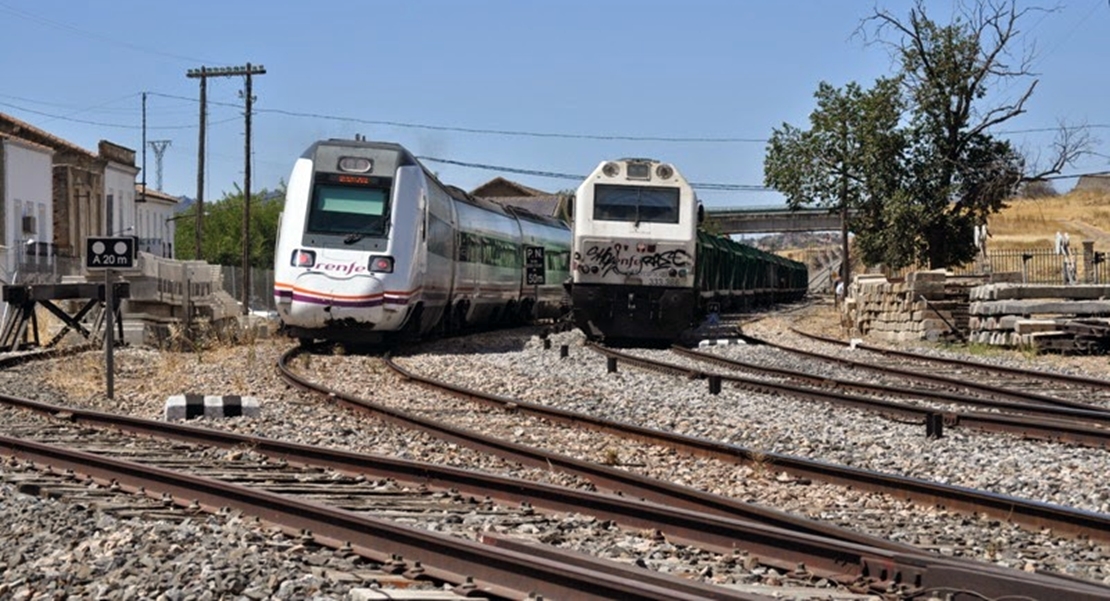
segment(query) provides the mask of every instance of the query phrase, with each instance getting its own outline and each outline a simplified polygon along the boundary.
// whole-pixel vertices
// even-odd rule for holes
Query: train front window
[[[385,236],[386,230],[389,190],[384,188],[323,184],[315,185],[308,221],[308,230],[315,233],[336,234],[352,234],[364,236]]]
[[[597,184],[594,188],[594,220],[661,223],[679,223],[680,189],[668,187],[628,186]]]

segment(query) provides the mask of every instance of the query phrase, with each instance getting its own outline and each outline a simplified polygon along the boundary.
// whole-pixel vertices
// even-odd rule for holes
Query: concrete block
[[[718,339],[706,339],[699,341],[698,346],[700,347],[717,346],[738,345],[747,344],[744,340],[737,338],[722,338]]]
[[[212,419],[243,416],[248,417],[258,417],[260,412],[259,404],[256,398],[236,395],[210,395],[187,394],[171,396],[167,399],[164,409],[164,417],[166,421],[186,420],[201,417]]]

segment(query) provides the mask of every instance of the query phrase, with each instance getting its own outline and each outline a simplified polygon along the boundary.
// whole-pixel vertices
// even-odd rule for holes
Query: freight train
[[[578,188],[573,206],[573,240],[570,291],[574,324],[590,339],[616,343],[639,342],[650,344],[677,342],[710,312],[738,311],[802,298],[809,284],[806,265],[699,229],[705,214],[690,184],[673,165],[650,159],[604,160]]]
[[[383,142],[332,139],[313,143],[295,163],[290,176],[276,243],[274,296],[284,332],[304,342],[319,340],[374,344],[559,317],[569,309],[563,282],[568,276],[571,233],[565,222],[475,198],[458,188],[441,183],[404,146]]]

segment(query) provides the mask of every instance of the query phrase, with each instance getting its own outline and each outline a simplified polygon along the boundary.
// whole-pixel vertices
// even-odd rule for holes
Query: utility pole
[[[142,183],[142,188],[138,202],[146,202],[145,191],[146,193],[146,175],[147,171],[146,160],[146,138],[147,122],[146,109],[147,93],[143,91],[142,96]]]
[[[242,235],[242,266],[243,274],[242,297],[241,301],[243,315],[249,314],[249,305],[251,285],[250,256],[250,213],[251,191],[251,133],[253,97],[252,92],[252,74],[266,74],[265,68],[260,65],[254,66],[247,62],[245,72],[245,160],[244,183],[244,201]]]
[[[197,203],[196,258],[201,259],[201,230],[203,207],[203,188],[206,93],[206,78],[213,77],[246,76],[245,152],[244,215],[242,238],[244,282],[241,302],[243,314],[249,313],[249,259],[250,255],[249,218],[250,188],[250,154],[252,90],[252,75],[266,74],[263,66],[248,63],[244,66],[190,69],[187,73],[188,78],[200,78],[200,101],[201,107],[200,136],[198,160],[198,186]]]
[[[195,260],[201,260],[204,181],[205,155],[206,121],[206,89],[207,77],[213,73],[203,66],[198,69],[191,69],[187,71],[187,77],[200,79],[200,88],[199,101],[200,107],[198,153],[197,191],[195,207],[196,211],[195,238]]]
[[[156,190],[163,191],[163,158],[166,148],[172,145],[172,140],[152,140],[147,143],[154,151],[156,158]],[[144,153],[144,166],[145,164],[145,151]],[[145,187],[145,178],[144,180],[144,189]]]

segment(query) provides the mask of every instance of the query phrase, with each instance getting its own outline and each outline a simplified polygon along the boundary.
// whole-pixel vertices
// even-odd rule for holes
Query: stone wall
[[[854,334],[890,342],[951,340],[1018,348],[1030,348],[1038,352],[1105,353],[1110,346],[1110,285],[1041,285],[1020,283],[1020,274],[999,273],[988,276],[954,276],[943,271],[910,272],[904,279],[888,279],[881,275],[860,275],[855,278],[842,305],[845,323]]]
[[[843,309],[854,332],[882,340],[897,342],[916,340],[961,340],[967,327],[968,289],[982,280],[971,278],[953,278],[942,270],[911,272],[903,279],[889,280],[883,275],[858,275],[852,282]]]
[[[971,290],[970,299],[969,340],[999,346],[1031,348],[1038,351],[1084,352],[1096,352],[1107,344],[1101,333],[1110,327],[1110,292],[1110,285],[1048,285],[990,284]]]

